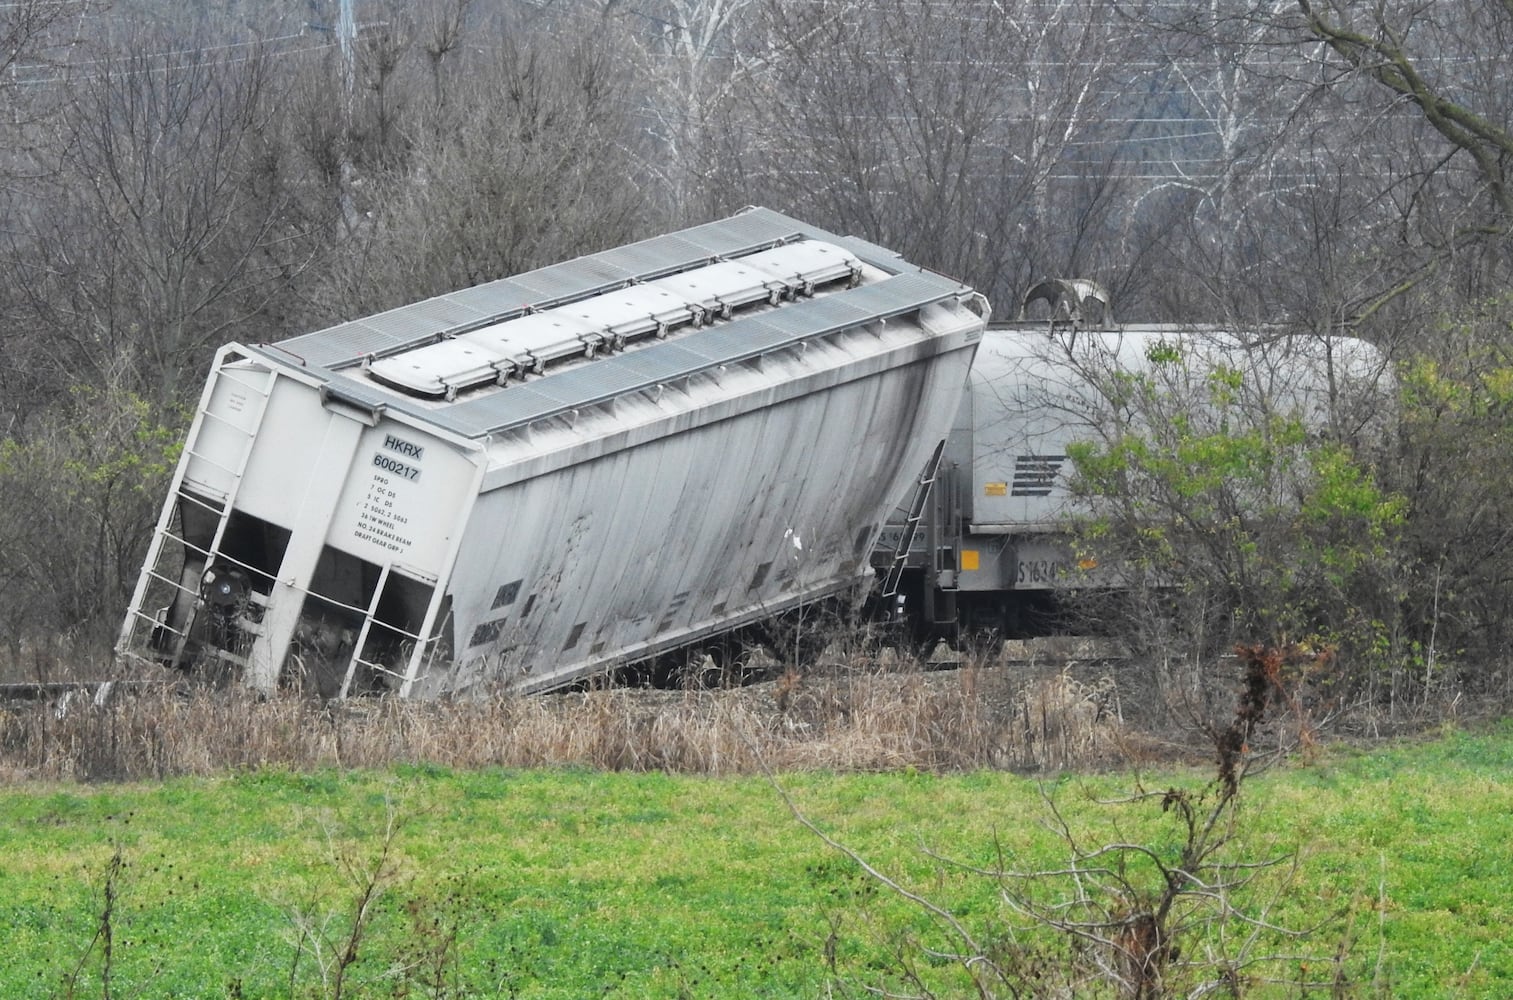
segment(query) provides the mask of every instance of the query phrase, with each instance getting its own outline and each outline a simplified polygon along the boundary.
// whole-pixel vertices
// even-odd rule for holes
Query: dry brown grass
[[[424,703],[379,699],[325,705],[293,695],[263,701],[237,688],[160,684],[116,691],[100,706],[82,695],[11,705],[0,713],[0,777],[40,780],[135,780],[267,768],[376,768],[402,763],[425,763],[454,768],[584,766],[598,769],[717,774],[755,773],[763,768],[869,770],[911,767],[936,771],[982,768],[1051,769],[1106,763],[1129,755],[1131,742],[1117,710],[1118,692],[1111,677],[1092,684],[1076,679],[1063,665],[970,661],[954,670],[926,671],[918,663],[859,657],[802,674],[791,672],[774,683],[722,690],[665,691],[613,689],[554,695]]]

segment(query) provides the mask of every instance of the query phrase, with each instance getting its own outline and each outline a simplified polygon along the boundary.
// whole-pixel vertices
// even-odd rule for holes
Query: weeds
[[[69,971],[62,976],[58,996],[66,1000],[97,996],[106,1000],[121,994],[118,972],[121,958],[119,948],[129,943],[123,936],[122,929],[128,922],[124,917],[124,900],[129,888],[127,875],[130,865],[121,835],[111,838],[111,852],[105,861],[99,878],[97,902],[92,912],[92,932]],[[130,813],[110,819],[124,827],[131,823]],[[141,995],[142,984],[134,984],[123,992],[130,996]]]
[[[341,849],[331,829],[326,830],[329,864],[337,872],[350,900],[339,912],[326,911],[317,897],[288,910],[293,931],[292,956],[289,976],[290,996],[296,996],[303,959],[309,958],[318,969],[321,996],[333,1000],[341,1000],[348,985],[348,975],[358,961],[373,924],[380,899],[394,887],[399,878],[398,849],[399,821],[393,801],[387,798],[384,828],[374,840],[370,855]]]
[[[873,770],[904,767],[935,771],[1008,767],[1040,770],[1109,763],[1143,752],[1119,716],[1117,686],[1110,676],[1079,679],[1062,664],[1012,664],[977,657],[949,671],[928,671],[909,661],[857,654],[810,671],[788,670],[773,683],[717,690],[602,689],[555,695],[421,703],[382,698],[323,703],[288,695],[265,700],[236,688],[121,685],[113,698],[32,703],[0,711],[0,774],[46,780],[137,780],[260,769],[370,768],[426,762],[449,767],[587,766],[607,770],[724,774],[756,773],[764,762],[782,769]]]
[[[1297,863],[1292,854],[1260,855],[1245,841],[1241,790],[1259,758],[1252,745],[1273,709],[1288,712],[1303,738],[1310,733],[1287,683],[1327,656],[1305,649],[1239,648],[1243,672],[1237,708],[1227,723],[1206,727],[1216,755],[1216,776],[1204,786],[1145,789],[1096,807],[1137,814],[1089,834],[1075,828],[1052,795],[1043,792],[1044,819],[1068,853],[1067,861],[1055,867],[1017,868],[1013,848],[996,841],[997,865],[975,867],[927,850],[937,865],[993,882],[1002,909],[980,921],[966,920],[937,895],[907,887],[819,829],[789,802],[799,820],[893,895],[911,904],[929,929],[925,937],[905,935],[891,941],[892,966],[872,990],[879,995],[921,997],[964,994],[983,998],[1092,995],[1134,1000],[1203,995],[1243,996],[1255,988],[1285,987],[1290,993],[1343,995],[1350,990],[1344,974],[1347,944],[1317,955],[1305,948],[1340,917],[1337,913],[1308,928],[1290,928],[1275,921],[1273,912],[1295,882]],[[1061,693],[1071,688],[1068,679],[1047,678],[1038,683]],[[1061,713],[1059,725],[1076,715]]]
[[[464,902],[473,893],[466,872],[442,876],[439,893],[419,887],[406,873],[401,843],[405,823],[400,804],[386,794],[382,822],[377,826],[362,820],[339,829],[330,822],[322,824],[325,846],[324,862],[313,870],[311,885],[298,902],[283,907],[288,922],[286,996],[341,1000],[345,997],[378,995],[437,998],[464,995],[459,944],[464,925]],[[140,983],[124,988],[118,982],[118,947],[124,943],[122,912],[131,888],[124,876],[131,865],[126,850],[117,839],[103,869],[91,921],[94,931],[60,982],[58,998],[144,996]],[[242,979],[234,975],[227,980],[228,996],[242,996]]]
[[[1025,661],[998,650],[981,650],[940,671],[874,643],[841,636],[801,668],[785,666],[750,649],[740,679],[763,673],[773,680],[735,687],[732,673],[687,674],[717,683],[671,690],[601,686],[564,694],[419,703],[377,697],[325,703],[287,691],[267,700],[234,686],[196,684],[150,669],[71,691],[62,680],[30,688],[52,698],[0,704],[0,778],[96,781],[147,780],[273,767],[291,769],[377,767],[426,762],[451,767],[585,766],[609,770],[726,774],[757,773],[764,762],[779,769],[871,770],[904,767],[935,771],[988,768],[1040,771],[1141,764],[1207,752],[1212,740],[1187,720],[1214,712],[1229,678],[1241,670],[1234,658],[1206,664],[1098,660],[1099,653],[1070,647]],[[1338,665],[1318,659],[1289,666],[1288,736],[1306,746],[1321,726],[1370,723],[1370,710],[1347,709],[1329,689]]]
[[[101,902],[93,936],[82,952],[71,973],[64,979],[62,995],[67,1000],[72,1000],[79,995],[81,978],[92,957],[98,957],[100,993],[103,1000],[111,1000],[116,934],[115,927],[117,896],[125,862],[121,847],[117,842],[106,864],[101,887]]]

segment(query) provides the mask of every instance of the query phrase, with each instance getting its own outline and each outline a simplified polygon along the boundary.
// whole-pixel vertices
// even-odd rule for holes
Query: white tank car
[[[883,517],[948,430],[989,311],[981,295],[867,242],[835,235],[762,208],[730,218],[469,289],[273,345],[227,345],[217,356],[121,633],[120,654],[170,664],[223,663],[263,691],[304,673],[328,696],[383,689],[418,698],[492,689],[546,690],[836,592],[863,580]]]
[[[1089,326],[1080,321],[995,323],[987,330],[974,362],[968,390],[944,448],[929,496],[910,527],[907,502],[892,513],[872,558],[879,574],[889,574],[886,588],[923,633],[946,634],[959,626],[1017,636],[1032,635],[1045,628],[1046,599],[1059,591],[1118,585],[1111,568],[1076,561],[1069,537],[1071,521],[1089,510],[1070,493],[1069,444],[1095,442],[1109,429],[1120,377],[1141,373],[1164,398],[1189,404],[1209,397],[1208,375],[1218,367],[1237,373],[1234,404],[1248,412],[1299,416],[1310,429],[1330,428],[1343,438],[1380,434],[1391,407],[1392,378],[1386,359],[1368,342],[1340,336],[1289,336],[1206,327],[1145,324]]]

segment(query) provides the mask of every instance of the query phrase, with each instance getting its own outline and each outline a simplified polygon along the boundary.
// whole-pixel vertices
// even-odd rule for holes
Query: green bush
[[[1150,354],[1148,370],[1114,372],[1098,388],[1107,405],[1098,422],[1100,438],[1068,447],[1075,469],[1073,488],[1090,513],[1079,523],[1079,545],[1100,565],[1114,567],[1128,589],[1099,612],[1115,616],[1105,627],[1195,659],[1253,640],[1279,645],[1303,640],[1355,649],[1372,649],[1380,620],[1395,601],[1397,552],[1407,507],[1403,499],[1383,486],[1360,449],[1377,443],[1370,434],[1356,440],[1335,436],[1317,414],[1301,412],[1305,401],[1268,398],[1255,383],[1269,374],[1215,364],[1171,345]]]
[[[181,447],[182,414],[158,412],[137,394],[108,388],[79,387],[17,433],[0,441],[0,630],[18,644],[24,639],[64,633],[92,641],[107,636],[125,606]]]

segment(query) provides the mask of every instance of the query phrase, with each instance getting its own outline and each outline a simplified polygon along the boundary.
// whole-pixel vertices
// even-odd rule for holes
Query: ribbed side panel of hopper
[[[491,283],[271,345],[223,347],[211,373],[122,630],[120,653],[183,668],[198,664],[234,673],[259,690],[300,682],[330,696],[382,690],[418,697],[499,690],[547,690],[847,588],[865,577],[881,520],[949,429],[988,312],[970,289],[866,242],[834,235],[764,209]]]

